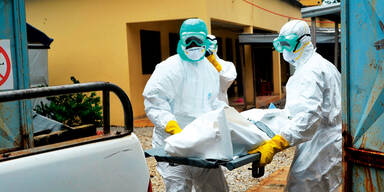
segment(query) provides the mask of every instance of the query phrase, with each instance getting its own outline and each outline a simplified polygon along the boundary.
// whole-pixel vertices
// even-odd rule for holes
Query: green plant
[[[37,105],[34,110],[38,113],[42,115],[60,122],[65,124],[69,126],[75,126],[87,124],[93,124],[97,126],[102,126],[102,106],[100,106],[100,97],[96,95],[95,91],[87,94],[81,93],[69,94],[65,95],[50,97],[46,99],[50,101],[48,104],[40,103],[40,105]],[[71,81],[75,84],[80,83],[75,77],[71,76]]]

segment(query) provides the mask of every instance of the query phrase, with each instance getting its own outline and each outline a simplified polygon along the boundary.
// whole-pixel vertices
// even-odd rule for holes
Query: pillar
[[[314,47],[315,49],[316,47],[316,17],[311,17],[311,40]]]
[[[272,56],[273,56],[272,61],[273,59],[273,91],[274,95],[279,95],[280,98],[282,98],[281,80],[281,70],[280,57],[280,53],[275,50],[274,49]]]
[[[244,45],[244,63],[242,68],[243,76],[243,87],[244,101],[246,105],[249,104],[253,104],[255,107],[256,105],[255,86],[253,80],[253,75],[252,54],[252,50],[251,45]],[[253,32],[253,27],[251,26],[247,26],[243,28],[243,33],[252,34]]]

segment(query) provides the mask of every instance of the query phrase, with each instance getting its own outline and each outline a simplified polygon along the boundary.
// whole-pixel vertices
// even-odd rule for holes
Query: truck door
[[[343,110],[343,143],[344,191],[384,191],[384,85],[384,0],[365,0],[363,1],[342,1],[342,46]]]
[[[29,72],[28,66],[27,47],[27,42],[24,1],[22,0],[4,0],[0,2],[0,91],[29,88],[29,80],[28,76]],[[15,102],[0,103],[0,153],[11,151],[24,148],[29,148],[32,144],[33,140],[32,137],[31,108],[28,101],[20,101]]]

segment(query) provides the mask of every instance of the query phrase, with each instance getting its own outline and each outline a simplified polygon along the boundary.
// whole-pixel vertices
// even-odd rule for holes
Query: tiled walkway
[[[283,192],[286,184],[286,179],[289,171],[289,167],[284,167],[276,171],[270,175],[266,178],[261,181],[260,182],[259,184],[252,187],[245,192],[262,192],[266,191],[271,192]]]
[[[152,122],[147,118],[142,118],[138,119],[135,119],[134,122],[134,127],[137,128],[148,127],[152,127],[154,126]]]

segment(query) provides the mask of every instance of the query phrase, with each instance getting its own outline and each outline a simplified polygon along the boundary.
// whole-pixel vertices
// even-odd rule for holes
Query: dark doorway
[[[142,70],[142,74],[151,74],[154,70],[156,65],[161,62],[161,49],[160,36],[160,32],[158,31],[140,30],[140,40],[141,50]]]
[[[179,39],[179,34],[177,33],[169,33],[169,56],[171,56],[177,54],[177,46]]]
[[[259,96],[272,95],[273,91],[273,69],[272,50],[270,47],[266,47],[254,45],[252,47],[254,71],[255,75],[256,88],[256,92],[257,96]]]
[[[316,51],[322,56],[329,61],[334,64],[335,51],[334,53],[335,46],[334,43],[319,43],[318,42]],[[340,59],[341,59],[340,55],[338,58],[338,62],[339,64],[341,63]],[[340,50],[341,45],[339,43],[339,53],[341,52],[341,48]],[[341,72],[340,65],[336,67],[338,67],[339,72]]]
[[[234,82],[231,86],[232,87],[237,88],[237,91],[234,92],[234,95],[228,95],[231,97],[243,97],[243,85],[242,78],[243,80],[242,73],[241,69],[242,71],[241,65],[242,65],[241,61],[241,57],[239,41],[240,40],[236,39],[235,44],[236,61],[234,62],[236,63],[235,66],[236,67],[237,77]]]

